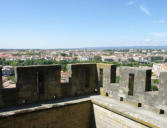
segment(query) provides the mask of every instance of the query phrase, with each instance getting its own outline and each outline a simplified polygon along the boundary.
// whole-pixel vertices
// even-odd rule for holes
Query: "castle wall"
[[[151,111],[144,109],[141,107],[134,106],[131,104],[129,104],[116,100],[113,98],[101,96],[91,96],[91,100],[93,104],[93,109],[95,121],[96,128],[166,128],[167,124],[166,119],[167,118],[165,115],[161,115]]]
[[[167,101],[166,97],[167,95],[167,73],[160,73],[160,84],[159,91],[151,91],[151,76],[152,72],[150,69],[146,69],[135,67],[120,67],[120,82],[116,84],[116,66],[109,64],[73,64],[68,66],[69,76],[69,83],[60,83],[60,75],[61,67],[60,65],[44,66],[38,66],[16,67],[16,79],[17,81],[16,88],[7,89],[2,87],[0,90],[0,107],[3,108],[29,104],[36,103],[40,103],[44,101],[54,101],[58,102],[62,98],[96,94],[95,91],[100,89],[101,94],[108,97],[96,98],[92,100],[95,118],[95,124],[97,128],[110,127],[116,128],[123,127],[135,128],[142,127],[154,127],[154,124],[161,126],[165,126],[164,128],[166,128],[166,121]],[[26,113],[23,111],[24,114],[20,116],[17,114],[5,117],[0,120],[3,124],[4,128],[11,126],[20,127],[17,124],[25,125],[27,119],[31,123],[27,126],[32,127],[38,127],[47,126],[52,128],[53,124],[59,127],[66,127],[74,126],[75,123],[77,127],[80,125],[75,122],[75,120],[79,121],[83,120],[81,124],[86,127],[91,127],[88,124],[92,123],[89,116],[87,115],[82,115],[82,109],[84,113],[92,113],[91,107],[85,108],[83,103],[82,106],[74,107],[70,107],[66,109],[62,109],[72,105],[67,105],[50,109],[41,110],[35,109],[35,111]],[[64,123],[60,123],[64,117],[65,119],[65,123],[69,123],[70,126],[66,126]],[[33,121],[31,122],[31,115],[35,121],[37,119],[37,124]],[[79,113],[80,115],[88,117],[86,119],[83,117],[79,117]],[[74,115],[78,119],[71,119]],[[68,118],[71,118],[66,121],[66,113]],[[48,114],[48,118],[44,117]],[[51,114],[53,110],[54,115]],[[55,103],[54,106],[58,106]],[[42,126],[39,122],[42,122]],[[74,111],[76,108],[76,112]]]
[[[96,93],[95,90],[96,88],[97,90],[98,86],[97,79],[98,81],[97,75],[97,71],[96,64],[69,64],[68,67],[69,79],[69,83],[61,83],[61,89],[62,97],[68,97],[75,96],[88,95]]]
[[[96,88],[98,88],[97,83],[98,85],[97,80],[97,71],[96,64],[74,64],[76,65],[71,65],[72,72],[71,83],[72,87],[72,91],[71,91],[74,95],[78,96],[76,95],[90,94],[94,93]]]
[[[60,100],[57,102],[49,102],[41,104],[38,104],[30,106],[21,107],[14,109],[9,109],[9,111],[6,109],[0,113],[0,123],[1,128],[10,128],[8,127],[17,128],[55,128],[53,127],[60,128],[116,128],[166,128],[167,123],[165,117],[149,111],[124,103],[108,97],[98,95],[96,96],[91,96],[91,98],[86,97],[74,98],[69,98],[64,100]]]
[[[16,88],[12,88],[8,89],[6,88],[0,89],[0,108],[28,104],[37,103],[43,101],[53,100],[61,98],[77,96],[84,95],[89,95],[95,93],[95,89],[98,88],[97,85],[97,71],[96,64],[75,64],[73,65],[69,65],[69,83],[60,83],[61,75],[60,77],[61,67],[60,65],[56,65],[34,66],[26,66],[16,67],[15,70],[16,84]]]
[[[151,76],[152,72],[150,69],[146,69],[134,67],[120,67],[120,83],[111,83],[108,81],[104,82],[103,80],[103,86],[101,89],[101,93],[102,91],[103,95],[108,95],[108,96],[118,100],[121,101],[125,101],[123,102],[129,103],[136,106],[142,107],[149,110],[153,111],[159,114],[167,114],[165,113],[167,110],[167,101],[166,97],[167,93],[167,73],[161,73],[160,78],[160,84],[159,91],[151,91]],[[105,76],[106,75],[102,76],[105,77]]]
[[[34,110],[20,111],[20,113],[17,113],[11,116],[5,117],[0,117],[0,127],[3,128],[48,128],[90,128],[91,126],[91,108],[92,110],[91,102],[89,101],[77,102],[73,101],[73,103],[67,102],[61,103],[54,106],[48,109],[46,108],[50,106],[47,106],[47,104],[45,109],[45,105],[41,107],[37,108],[34,108]]]
[[[97,64],[98,78],[99,87],[103,87],[108,85],[106,84],[111,84],[116,82],[116,65],[108,64],[99,64],[101,63]]]
[[[2,67],[0,67],[0,90],[2,87]]]
[[[95,119],[96,128],[150,128],[137,122],[133,121],[130,119],[124,117],[115,113],[104,108],[94,104],[93,107],[94,111]]]
[[[109,96],[115,99],[124,101],[138,106],[139,104],[146,108],[159,113],[160,110],[167,111],[167,102],[166,97],[167,93],[166,84],[167,86],[166,79],[167,81],[166,73],[161,73],[160,78],[161,81],[159,91],[154,92],[150,91],[151,83],[151,69],[145,69],[133,67],[120,67],[120,82],[115,84],[116,76],[116,66],[109,64],[73,64],[68,66],[69,76],[69,83],[60,83],[60,79],[61,65],[38,66],[34,66],[16,67],[15,72],[17,84],[16,82],[16,88],[7,89],[7,88],[0,89],[0,108],[27,104],[36,103],[49,100],[53,100],[61,98],[93,94],[95,93],[95,90],[98,90],[100,86],[104,92]]]
[[[12,88],[10,88],[6,88],[8,89],[1,89],[0,92],[1,98],[2,100],[0,102],[0,106],[7,106],[11,107],[15,106],[18,100],[18,90],[15,88],[10,89]]]
[[[42,101],[54,99],[54,97],[61,97],[60,77],[60,75],[61,67],[58,65],[54,65],[52,66],[39,66],[21,67],[16,67],[16,74],[17,82],[16,86],[18,89],[18,97],[20,101],[18,102],[32,103],[38,101]]]

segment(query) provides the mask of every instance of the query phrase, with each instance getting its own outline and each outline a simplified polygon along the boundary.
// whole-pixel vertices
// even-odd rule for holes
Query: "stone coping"
[[[165,115],[160,115],[156,113],[146,110],[145,110],[141,107],[139,108],[123,102],[119,101],[116,100],[108,97],[102,96],[92,96],[91,99],[92,103],[102,107],[108,110],[125,117],[129,119],[137,122],[151,128],[167,128],[167,116]]]
[[[89,96],[91,95],[87,96],[73,97],[69,98],[61,99],[50,102],[45,102],[37,104],[31,105],[27,105],[11,108],[0,109],[0,119],[6,118],[12,116],[24,114],[33,112],[42,111],[50,109],[58,108],[70,105],[80,104],[85,102],[89,102],[92,101],[92,103],[104,108],[115,113],[120,115],[129,119],[137,122],[151,128],[166,128],[167,126],[167,116],[165,115],[160,115],[154,112],[153,112],[146,110],[145,110],[141,107],[139,108],[129,104],[113,99],[110,97],[109,97],[98,95]]]
[[[79,96],[81,97],[66,98],[58,100],[47,102],[40,103],[31,105],[27,105],[16,107],[10,108],[0,109],[0,119],[1,119],[11,116],[23,114],[28,113],[39,111],[47,110],[48,109],[57,108],[70,105],[78,104],[86,102],[90,102],[90,96]]]
[[[59,64],[50,64],[46,65],[33,65],[19,66],[13,66],[16,68],[30,68],[43,67],[58,67],[62,65]]]

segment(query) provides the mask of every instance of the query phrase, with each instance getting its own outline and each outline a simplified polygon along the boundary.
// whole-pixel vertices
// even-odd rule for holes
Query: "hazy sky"
[[[85,47],[108,46],[150,45],[167,45],[167,0],[0,0],[0,48],[60,48]]]

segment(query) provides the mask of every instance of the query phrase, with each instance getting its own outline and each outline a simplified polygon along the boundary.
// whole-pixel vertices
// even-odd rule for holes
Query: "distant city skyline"
[[[0,0],[0,48],[27,49],[39,49],[70,48],[98,47],[103,47],[110,46],[108,47],[121,46],[167,46],[167,16],[166,14],[167,10],[166,6],[167,2],[166,0],[23,0]]]

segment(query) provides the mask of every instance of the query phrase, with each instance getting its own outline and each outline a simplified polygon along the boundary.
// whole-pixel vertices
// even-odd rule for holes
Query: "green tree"
[[[68,56],[66,53],[61,53],[61,56],[65,57]]]
[[[101,62],[102,60],[101,56],[94,56],[94,60],[97,62]]]

